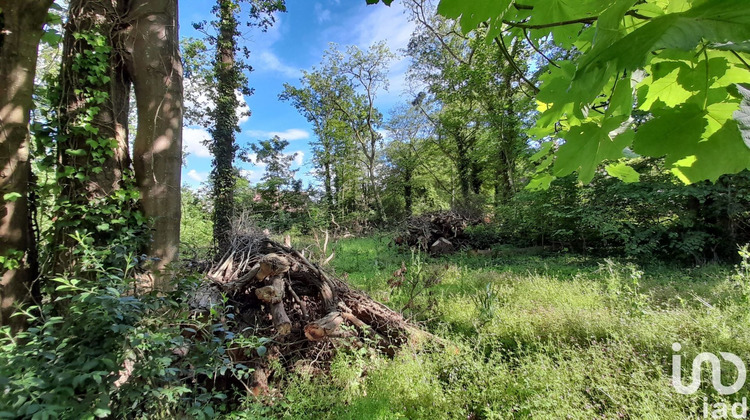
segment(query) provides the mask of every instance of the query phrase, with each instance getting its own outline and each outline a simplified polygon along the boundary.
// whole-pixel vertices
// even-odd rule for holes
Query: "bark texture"
[[[99,106],[94,118],[98,138],[113,138],[112,156],[100,163],[102,171],[90,173],[86,181],[78,183],[74,181],[64,187],[65,199],[83,204],[105,198],[121,187],[126,171],[133,169],[140,196],[140,208],[151,221],[151,240],[146,251],[153,260],[149,267],[154,275],[152,287],[165,289],[169,279],[160,272],[178,256],[180,225],[180,191],[182,155],[182,119],[183,115],[182,68],[179,52],[177,0],[71,0],[66,31],[62,74],[64,107],[62,121],[64,129],[82,113],[92,108],[81,99],[80,86],[85,82],[88,69],[73,65],[75,56],[97,50],[78,35],[93,31],[106,35],[110,49],[109,81],[97,87],[107,94],[107,100]],[[86,143],[91,134],[79,130],[67,132],[60,144],[59,160],[62,166],[91,167],[92,146]],[[138,120],[132,163],[129,155],[127,120],[131,84],[135,90]],[[58,259],[66,264],[57,264],[57,271],[64,271],[65,265],[74,263],[62,253]],[[76,149],[88,150],[82,157],[70,155],[67,151]],[[66,231],[57,234],[56,243],[65,245]]]
[[[7,257],[19,252],[23,255],[20,267],[10,269],[0,268],[2,275],[0,282],[0,325],[10,325],[14,333],[23,327],[23,319],[19,317],[11,318],[15,305],[25,302],[32,296],[32,285],[36,276],[35,245],[31,229],[28,198],[30,169],[29,154],[29,124],[39,41],[43,33],[43,26],[52,0],[0,0],[0,256]],[[15,200],[8,195],[14,193]]]
[[[132,25],[127,38],[128,67],[134,84],[138,114],[138,124],[134,147],[134,166],[137,184],[141,195],[141,203],[144,214],[152,220],[152,239],[147,254],[156,260],[151,268],[157,272],[154,286],[161,289],[166,288],[168,278],[158,273],[178,257],[180,231],[183,104],[183,73],[179,50],[178,7],[176,0],[133,0],[128,15]]]

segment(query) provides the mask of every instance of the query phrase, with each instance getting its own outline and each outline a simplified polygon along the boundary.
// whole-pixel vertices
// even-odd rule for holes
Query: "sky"
[[[251,116],[240,120],[241,132],[236,135],[237,144],[242,147],[277,135],[290,142],[284,154],[296,156],[291,169],[299,169],[297,176],[306,184],[314,182],[310,174],[312,168],[310,142],[315,140],[311,124],[289,103],[279,101],[278,96],[283,90],[283,83],[289,83],[298,86],[302,71],[319,65],[325,51],[331,42],[338,44],[341,51],[348,45],[355,45],[364,50],[372,44],[384,40],[392,51],[398,55],[389,68],[390,89],[379,95],[376,105],[386,115],[394,107],[409,100],[404,80],[409,61],[398,51],[405,49],[415,25],[408,20],[401,2],[394,2],[389,8],[381,4],[368,6],[364,0],[286,0],[288,12],[277,14],[275,25],[265,33],[258,31],[244,33],[239,43],[252,51],[248,61],[255,70],[248,75],[249,86],[254,89],[254,95],[243,98],[251,112]],[[185,126],[183,136],[183,147],[189,152],[182,174],[182,184],[195,189],[208,178],[211,168],[211,155],[201,141],[210,136],[205,129],[194,126]],[[214,0],[182,0],[180,4],[180,29],[182,37],[202,37],[193,28],[192,23],[212,19],[211,10]],[[236,163],[240,169],[240,173],[255,184],[263,174],[263,166],[238,161]]]

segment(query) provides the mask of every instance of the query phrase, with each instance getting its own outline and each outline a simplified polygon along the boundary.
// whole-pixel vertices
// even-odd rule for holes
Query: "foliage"
[[[518,39],[538,44],[551,36],[557,46],[573,51],[569,58],[550,63],[540,79],[541,85],[536,96],[541,113],[533,135],[556,144],[565,140],[556,152],[551,174],[559,178],[577,170],[583,183],[591,181],[595,168],[603,161],[622,157],[626,147],[644,156],[665,157],[665,165],[686,184],[706,179],[716,181],[722,174],[733,173],[749,168],[750,150],[744,143],[737,120],[742,118],[740,84],[746,82],[749,74],[746,42],[750,35],[750,5],[729,0],[703,1],[680,0],[636,2],[632,0],[556,2],[554,8],[541,1],[526,2],[522,7],[512,2],[442,0],[438,9],[443,16],[460,20],[464,34],[472,31],[479,25],[503,45],[510,45]],[[647,113],[648,117],[637,131],[634,110]],[[542,177],[548,182],[550,175],[543,173]]]
[[[181,246],[180,252],[183,258],[191,258],[196,260],[208,258],[211,248],[213,228],[211,214],[211,203],[207,194],[199,191],[194,191],[188,188],[183,188],[182,197],[181,236],[180,240]]]
[[[471,228],[468,232],[477,247],[484,248],[500,243],[522,246],[549,246],[556,250],[580,251],[602,255],[625,255],[642,259],[662,259],[671,261],[700,262],[717,259],[732,259],[736,257],[734,246],[747,240],[750,234],[744,221],[750,209],[747,193],[748,172],[723,177],[715,184],[704,182],[686,186],[674,183],[669,175],[661,173],[654,167],[659,163],[646,160],[630,162],[638,171],[641,182],[627,184],[605,174],[597,174],[590,185],[581,185],[571,176],[556,179],[545,191],[523,191],[507,204],[496,208],[493,224]]]
[[[303,372],[289,376],[286,392],[269,407],[250,400],[230,418],[307,418],[346,419],[369,418],[449,419],[456,418],[581,418],[605,417],[681,419],[702,416],[704,399],[731,403],[749,395],[746,388],[731,397],[720,396],[705,383],[694,396],[676,394],[670,386],[672,342],[682,343],[684,360],[689,360],[698,353],[726,351],[745,356],[748,352],[747,305],[737,293],[730,268],[718,266],[695,268],[638,267],[623,261],[565,256],[535,257],[496,257],[457,255],[436,261],[426,257],[425,264],[441,263],[450,266],[441,282],[431,291],[439,300],[429,325],[434,332],[451,339],[450,345],[409,349],[391,359],[347,352],[339,353],[329,376],[322,378]],[[392,270],[398,267],[403,256],[385,242],[372,237],[346,240],[335,244],[343,253],[332,262],[339,269],[346,267],[351,282],[386,300],[398,293],[388,285]],[[483,309],[483,301],[493,308],[480,324],[475,321]],[[373,255],[378,265],[355,264],[357,259]]]
[[[316,134],[319,138],[319,145],[314,149],[316,162],[321,163],[327,204],[342,213],[347,210],[374,211],[373,219],[381,221],[386,219],[382,204],[381,191],[377,174],[382,136],[379,131],[383,123],[383,115],[375,105],[376,96],[388,88],[386,67],[394,57],[384,42],[378,42],[364,51],[355,46],[350,46],[342,53],[333,43],[325,53],[319,68],[303,74],[300,88],[285,83],[285,91],[280,95],[280,99],[290,101],[315,127]]]
[[[146,230],[147,221],[137,206],[139,195],[132,171],[127,167],[122,169],[121,178],[112,190],[87,188],[100,180],[106,166],[113,165],[114,155],[118,145],[116,140],[100,132],[96,118],[109,99],[108,91],[111,45],[105,35],[95,32],[72,33],[72,37],[83,46],[74,56],[70,67],[81,79],[74,83],[76,97],[80,100],[75,110],[69,111],[55,107],[44,109],[43,122],[36,123],[34,133],[34,153],[39,184],[36,193],[40,201],[50,203],[51,207],[42,217],[54,215],[52,222],[42,234],[49,246],[47,259],[55,258],[60,253],[67,253],[71,259],[80,254],[78,250],[70,249],[70,236],[84,238],[87,243],[101,248],[103,264],[118,265],[124,253],[141,251],[147,239]],[[62,103],[63,87],[58,77],[53,73],[47,77],[46,103],[58,106]],[[61,261],[52,261],[47,270],[75,268],[72,259],[65,262],[64,267],[56,266]]]
[[[228,245],[228,233],[235,213],[234,204],[235,181],[237,174],[234,162],[238,148],[235,141],[235,132],[239,131],[239,96],[252,94],[252,90],[247,84],[247,77],[245,73],[253,69],[237,54],[241,51],[238,44],[241,4],[243,0],[218,0],[212,11],[216,16],[216,20],[210,22],[216,34],[207,34],[209,24],[205,21],[193,24],[195,28],[206,34],[206,41],[216,48],[211,70],[204,67],[198,60],[207,54],[207,45],[203,42],[194,40],[187,42],[188,62],[195,77],[197,88],[208,87],[209,99],[215,104],[211,110],[209,119],[196,119],[208,126],[213,139],[208,145],[213,157],[213,168],[211,175],[212,194],[214,199],[213,214],[214,241],[220,253],[224,251]],[[275,21],[273,12],[283,12],[287,9],[283,0],[250,0],[247,25],[257,27],[265,32]],[[245,56],[249,56],[249,50],[244,49]],[[191,117],[197,113],[188,113]],[[201,97],[199,93],[193,97]]]
[[[292,170],[291,165],[297,155],[284,155],[283,150],[288,146],[289,142],[276,137],[250,145],[253,158],[249,152],[243,152],[242,159],[255,164],[262,164],[265,168],[265,172],[259,183],[255,187],[249,202],[245,202],[242,206],[246,211],[252,212],[258,226],[269,228],[277,232],[284,232],[290,230],[294,226],[304,229],[305,233],[309,233],[309,226],[305,226],[310,220],[308,212],[310,201],[309,194],[302,190],[302,181],[294,178],[297,170]]]
[[[222,324],[188,318],[188,309],[184,303],[195,279],[180,284],[180,291],[164,296],[133,294],[138,260],[133,254],[123,256],[122,265],[108,265],[106,252],[90,246],[88,238],[79,238],[78,247],[82,254],[80,262],[88,277],[64,276],[52,278],[48,283],[56,303],[47,302],[40,308],[28,308],[23,315],[28,317],[31,327],[14,337],[3,327],[0,342],[0,418],[83,418],[106,417],[129,418],[171,418],[185,416],[192,418],[209,418],[227,407],[227,394],[218,389],[207,389],[206,380],[227,373],[245,379],[249,369],[231,362],[226,350],[234,340],[222,330]],[[192,332],[198,331],[208,338],[185,338],[186,324]]]

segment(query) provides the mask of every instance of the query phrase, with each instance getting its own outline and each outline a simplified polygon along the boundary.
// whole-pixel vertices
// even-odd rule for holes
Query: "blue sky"
[[[342,49],[347,45],[356,45],[363,49],[376,42],[385,40],[394,53],[406,47],[414,26],[407,18],[399,1],[389,7],[382,5],[367,6],[364,0],[287,0],[287,13],[278,14],[276,24],[266,33],[246,32],[240,42],[251,50],[249,62],[255,70],[249,74],[249,86],[255,89],[254,95],[244,98],[252,113],[251,118],[241,120],[237,141],[240,146],[279,135],[290,142],[285,152],[297,155],[293,168],[300,168],[298,176],[307,182],[311,181],[310,142],[315,140],[311,125],[289,104],[277,100],[284,83],[298,84],[302,69],[308,70],[319,63],[330,42],[336,42]],[[183,185],[196,187],[207,178],[211,168],[211,156],[200,140],[208,137],[208,133],[199,127],[185,127],[183,145],[189,153],[182,175]],[[389,91],[380,93],[377,104],[380,110],[387,114],[391,108],[409,99],[405,91],[405,75],[409,62],[400,55],[392,62],[389,71],[391,83]],[[193,22],[212,19],[210,12],[214,2],[210,0],[182,0],[180,4],[181,37],[201,37],[192,27]],[[262,166],[237,162],[243,174],[255,183],[263,173]]]

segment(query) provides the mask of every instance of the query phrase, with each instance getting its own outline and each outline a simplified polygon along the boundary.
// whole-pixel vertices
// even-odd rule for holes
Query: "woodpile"
[[[439,255],[452,253],[468,243],[468,238],[464,231],[469,226],[479,224],[480,220],[473,220],[451,211],[444,211],[435,213],[428,213],[410,218],[407,222],[407,230],[405,234],[394,239],[397,244],[406,244],[420,249],[433,255]]]
[[[324,364],[340,346],[359,348],[365,346],[392,355],[397,348],[412,340],[428,335],[408,323],[400,314],[373,300],[364,293],[350,287],[308,260],[301,252],[263,237],[249,235],[234,239],[232,249],[207,272],[208,281],[193,294],[190,304],[194,311],[207,313],[215,304],[232,309],[234,321],[228,324],[235,335],[240,334],[250,337],[268,337],[267,354],[260,358],[253,347],[233,355],[234,360],[250,363],[257,370],[265,371],[266,359],[275,358],[288,368],[301,365]],[[256,382],[265,389],[268,378],[261,373]],[[265,391],[253,389],[253,393]]]

